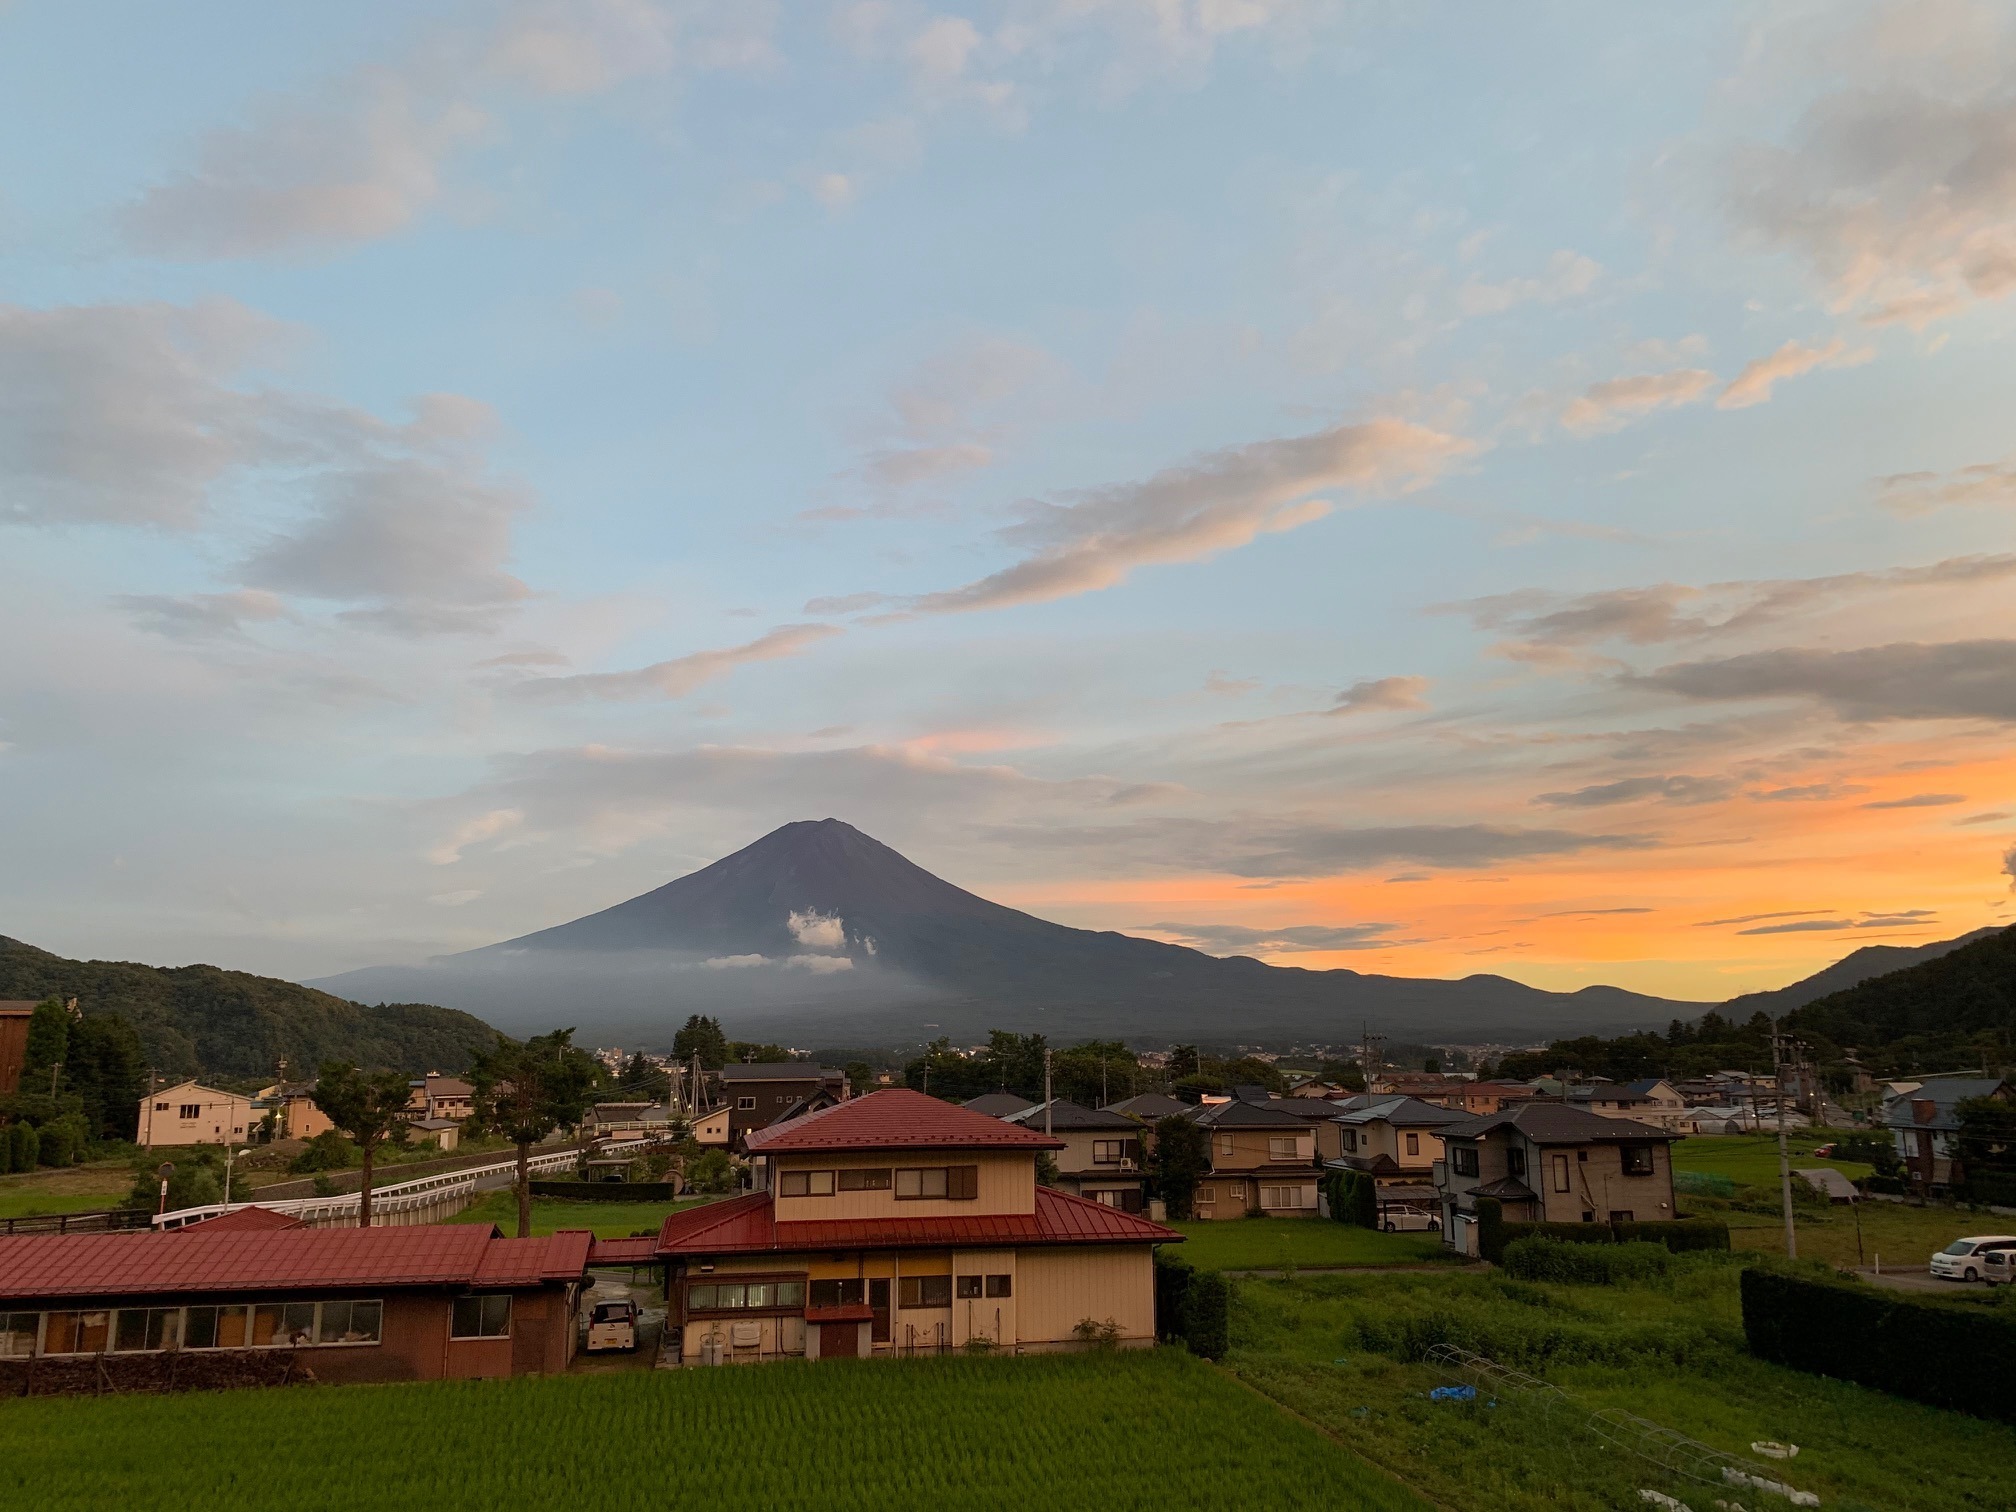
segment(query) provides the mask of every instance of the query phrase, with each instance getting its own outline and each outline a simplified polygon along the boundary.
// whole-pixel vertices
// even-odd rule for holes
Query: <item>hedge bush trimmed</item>
[[[1379,1227],[1377,1186],[1372,1176],[1349,1170],[1330,1170],[1323,1179],[1324,1194],[1328,1203],[1330,1217],[1336,1221],[1372,1229]]]
[[[672,1202],[679,1196],[677,1185],[669,1182],[595,1182],[552,1180],[534,1180],[529,1183],[532,1195],[576,1201],[641,1202]]]
[[[1230,1284],[1224,1276],[1214,1271],[1199,1271],[1182,1258],[1157,1251],[1154,1266],[1157,1336],[1169,1342],[1181,1342],[1193,1353],[1213,1360],[1221,1358],[1229,1347]]]
[[[1666,1275],[1672,1268],[1672,1253],[1663,1246],[1642,1241],[1614,1244],[1567,1243],[1543,1236],[1517,1239],[1506,1246],[1501,1264],[1508,1275],[1524,1280],[1595,1285],[1611,1285]]]
[[[1500,1264],[1506,1247],[1517,1240],[1540,1238],[1569,1243],[1600,1244],[1657,1243],[1674,1253],[1702,1250],[1727,1251],[1730,1247],[1729,1230],[1725,1221],[1708,1218],[1684,1218],[1661,1222],[1571,1223],[1511,1222],[1502,1220],[1502,1206],[1492,1199],[1478,1199],[1478,1236],[1481,1257]],[[1488,1201],[1492,1211],[1488,1220],[1484,1208]]]
[[[1789,1274],[1763,1267],[1750,1267],[1741,1274],[1742,1315],[1749,1350],[1760,1358],[1819,1375],[1855,1382],[1919,1401],[2007,1422],[2016,1422],[2016,1317],[2006,1308],[1919,1300],[1862,1283]]]

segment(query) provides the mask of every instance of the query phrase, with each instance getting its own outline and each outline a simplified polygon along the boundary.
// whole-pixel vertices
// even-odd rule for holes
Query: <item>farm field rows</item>
[[[1432,1505],[1241,1385],[1177,1350],[989,1360],[851,1361],[385,1387],[295,1388],[217,1395],[31,1400],[0,1405],[0,1505],[81,1512],[154,1500],[169,1486],[178,1505],[229,1506],[240,1512],[349,1512],[415,1505],[436,1512],[577,1507],[602,1512],[900,1509],[1098,1508],[1102,1512],[1317,1512],[1428,1512]]]

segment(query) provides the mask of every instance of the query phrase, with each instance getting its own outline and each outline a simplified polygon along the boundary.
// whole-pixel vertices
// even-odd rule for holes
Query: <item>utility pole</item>
[[[1773,1069],[1777,1095],[1777,1139],[1781,1180],[1781,1194],[1785,1232],[1787,1258],[1797,1258],[1796,1226],[1793,1213],[1788,1145],[1787,1141],[1784,1074],[1785,1058],[1788,1043],[1781,1031],[1778,1022],[1774,1020],[1772,1035]]]
[[[1054,1137],[1052,1126],[1052,1051],[1046,1046],[1044,1054],[1044,1130],[1046,1137]]]

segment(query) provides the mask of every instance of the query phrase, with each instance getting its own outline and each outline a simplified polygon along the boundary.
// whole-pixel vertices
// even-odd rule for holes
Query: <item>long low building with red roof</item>
[[[406,1226],[364,1229],[311,1229],[264,1209],[250,1208],[178,1231],[0,1236],[0,1360],[155,1354],[167,1351],[293,1351],[318,1380],[345,1382],[487,1377],[563,1371],[575,1353],[578,1308],[593,1239],[586,1231],[508,1240],[485,1225]]]
[[[1038,1185],[1037,1157],[1064,1146],[1060,1140],[904,1089],[886,1089],[751,1132],[746,1141],[759,1189],[738,1198],[672,1214],[658,1236],[654,1255],[666,1265],[669,1319],[687,1363],[941,1351],[977,1347],[1023,1352],[1077,1347],[1095,1336],[1143,1347],[1154,1340],[1153,1247],[1183,1236],[1134,1214]]]

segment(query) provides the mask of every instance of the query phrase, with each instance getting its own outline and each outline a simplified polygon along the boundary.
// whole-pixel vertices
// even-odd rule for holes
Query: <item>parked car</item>
[[[1439,1212],[1436,1208],[1404,1203],[1388,1203],[1383,1206],[1381,1213],[1381,1225],[1387,1232],[1427,1230],[1439,1233],[1441,1226]]]
[[[1972,1282],[1982,1278],[1982,1256],[1991,1251],[2016,1249],[2016,1236],[2004,1235],[1960,1237],[1930,1258],[1930,1272],[1934,1277]]]
[[[598,1303],[591,1310],[585,1347],[588,1353],[623,1351],[634,1351],[637,1347],[638,1307],[633,1300],[626,1298]]]
[[[1989,1286],[2007,1284],[2016,1277],[2016,1249],[1987,1250],[1981,1257],[1982,1279]]]

